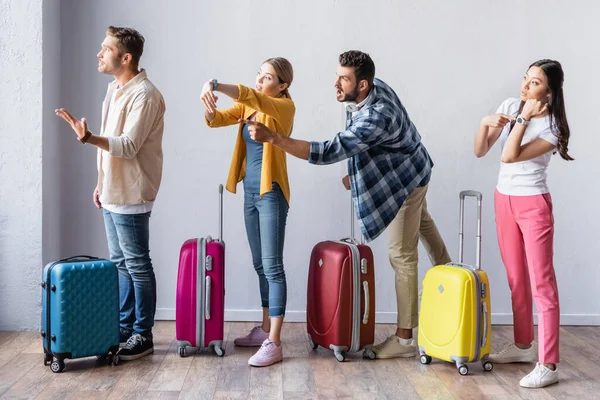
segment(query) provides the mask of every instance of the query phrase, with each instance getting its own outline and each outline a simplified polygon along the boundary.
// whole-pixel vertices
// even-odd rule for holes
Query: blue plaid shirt
[[[421,141],[421,137],[395,92],[387,84],[376,78],[373,89],[360,109],[353,114],[347,113],[346,130],[337,134],[333,139],[325,142],[311,142],[309,162],[313,164],[326,165],[348,159],[348,172],[350,180],[351,191],[361,230],[368,243],[379,236],[395,218],[403,203],[415,188],[426,185],[430,179],[433,162]]]

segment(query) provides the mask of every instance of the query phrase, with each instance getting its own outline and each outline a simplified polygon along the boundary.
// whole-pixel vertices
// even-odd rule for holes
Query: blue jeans
[[[128,335],[136,333],[148,338],[152,338],[152,330],[156,308],[156,282],[149,251],[149,224],[150,212],[141,214],[121,214],[113,213],[105,209],[104,218],[110,256],[111,261],[115,263],[118,269],[119,281],[120,309],[120,324],[121,332]]]
[[[244,213],[246,230],[252,255],[253,264],[258,276],[262,308],[269,308],[269,317],[284,317],[287,299],[287,291],[286,278],[283,263],[283,255],[285,228],[288,211],[288,204],[278,185],[274,183],[272,191],[266,193],[262,200],[259,194],[250,193],[246,192],[244,200]]]

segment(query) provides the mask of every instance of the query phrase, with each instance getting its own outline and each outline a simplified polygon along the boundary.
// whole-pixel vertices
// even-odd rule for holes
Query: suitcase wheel
[[[180,357],[185,357],[186,355],[185,347],[181,347],[178,349],[178,353]]]
[[[370,349],[366,349],[363,353],[363,357],[370,359],[368,360],[373,360],[376,358],[376,354]]]
[[[345,355],[346,354],[337,352],[336,354],[335,352],[335,356],[338,362],[344,362],[345,360]]]
[[[310,347],[314,350],[316,350],[318,347],[318,345],[311,340],[313,339],[309,339]]]
[[[215,346],[214,349],[215,352],[218,357],[223,357],[225,354],[225,350],[220,346]]]
[[[433,358],[425,354],[424,354],[420,356],[420,361],[423,365],[427,365],[431,363]]]
[[[115,366],[117,366],[119,362],[119,356],[115,354],[115,355],[110,354],[110,355],[107,356],[107,361],[108,365]]]
[[[44,366],[46,366],[50,363],[51,363],[53,358],[51,354],[45,353],[44,356]]]
[[[460,375],[465,376],[468,374],[468,369],[467,365],[461,365],[458,367],[458,371]]]
[[[493,364],[491,362],[487,361],[483,363],[483,367],[485,371],[490,372],[488,371],[492,371],[493,367]]]
[[[51,363],[50,367],[53,373],[59,373],[63,371],[65,366],[65,364],[63,360],[55,360]]]

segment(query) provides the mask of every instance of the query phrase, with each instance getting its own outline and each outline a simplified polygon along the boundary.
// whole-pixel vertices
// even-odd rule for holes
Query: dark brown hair
[[[370,89],[372,87],[375,75],[375,67],[374,63],[368,54],[357,50],[352,50],[341,54],[339,57],[339,64],[343,67],[352,67],[354,70],[357,85],[362,80],[367,80]]]
[[[132,58],[132,66],[136,68],[138,67],[143,51],[145,39],[139,32],[132,28],[108,26],[106,34],[117,39],[117,46],[121,56],[127,53],[131,54]]]

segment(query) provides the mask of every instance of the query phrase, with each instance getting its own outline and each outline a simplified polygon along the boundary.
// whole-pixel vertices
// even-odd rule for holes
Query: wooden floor
[[[153,399],[158,398],[177,399],[369,399],[600,399],[600,327],[562,327],[561,335],[560,383],[544,389],[529,390],[518,387],[519,379],[532,369],[533,365],[496,365],[491,373],[484,372],[479,363],[470,365],[469,376],[459,376],[454,365],[434,360],[431,365],[422,366],[417,359],[381,360],[371,361],[362,359],[359,355],[350,355],[344,363],[337,362],[331,352],[321,349],[312,352],[307,342],[304,324],[285,324],[284,329],[284,362],[268,368],[251,368],[246,364],[254,349],[234,348],[232,340],[246,332],[254,325],[250,323],[226,323],[226,354],[222,359],[207,351],[181,359],[177,354],[174,322],[160,321],[155,328],[155,355],[111,367],[92,358],[68,361],[64,372],[56,375],[44,366],[39,334],[35,332],[0,332],[0,399]],[[511,341],[512,327],[493,326],[493,348],[498,349]],[[378,325],[376,332],[377,343],[391,334],[394,328],[390,325]]]

